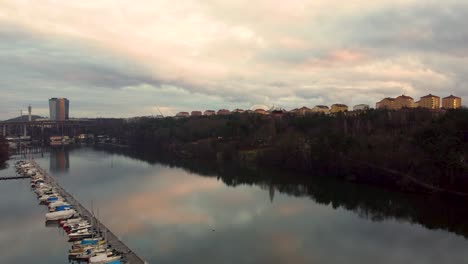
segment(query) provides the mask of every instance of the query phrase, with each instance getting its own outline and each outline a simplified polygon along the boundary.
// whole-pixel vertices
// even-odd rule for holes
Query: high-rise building
[[[430,94],[420,98],[420,100],[417,106],[422,108],[435,109],[439,109],[440,107],[440,97]]]
[[[51,98],[49,100],[50,120],[61,121],[68,120],[69,118],[69,100],[65,98]]]
[[[442,107],[446,109],[456,109],[461,107],[461,98],[456,96],[451,95],[442,99]]]

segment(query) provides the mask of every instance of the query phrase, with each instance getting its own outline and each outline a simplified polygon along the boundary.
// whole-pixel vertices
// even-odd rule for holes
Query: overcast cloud
[[[350,105],[365,103],[372,105],[381,98],[405,93],[415,98],[431,93],[444,97],[450,94],[461,96],[466,105],[468,94],[468,5],[460,1],[384,0],[380,1],[360,0],[351,1],[325,0],[304,1],[248,0],[183,0],[179,1],[161,0],[42,1],[4,0],[0,3],[0,88],[2,101],[0,105],[0,119],[12,118],[31,103],[36,114],[47,116],[47,100],[51,97],[68,97],[71,102],[70,115],[76,117],[94,116],[121,117],[157,114],[160,110],[167,115],[186,110],[249,108],[253,104],[277,105],[289,109],[304,105],[343,103]]]

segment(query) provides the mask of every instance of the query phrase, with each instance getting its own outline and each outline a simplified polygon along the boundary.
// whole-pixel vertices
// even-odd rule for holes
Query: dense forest
[[[98,127],[95,133],[107,134],[118,138],[119,142],[130,145],[134,149],[157,154],[170,153],[181,158],[221,161],[231,160],[248,165],[278,167],[285,169],[306,172],[310,175],[318,174],[338,176],[353,181],[381,185],[408,191],[468,193],[468,110],[464,109],[448,111],[432,111],[424,109],[404,109],[399,111],[376,110],[342,113],[335,115],[312,114],[308,115],[273,115],[235,114],[223,116],[154,119],[150,118],[143,118],[136,121]]]
[[[2,136],[0,136],[0,168],[1,168],[5,166],[5,163],[8,159],[9,158],[8,145],[4,137]]]

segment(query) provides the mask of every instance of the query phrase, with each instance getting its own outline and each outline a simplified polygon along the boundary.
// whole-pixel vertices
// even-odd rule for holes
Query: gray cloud
[[[466,27],[468,11],[468,5],[459,3],[455,4],[443,4],[426,3],[422,4],[417,4],[411,7],[398,7],[379,10],[364,16],[357,16],[345,19],[344,22],[349,26],[349,32],[346,37],[351,41],[352,45],[362,45],[366,47],[372,47],[379,50],[393,52],[435,52],[445,54],[450,54],[456,56],[468,56],[468,50],[466,46],[468,39],[468,28]]]
[[[147,115],[155,106],[164,107],[169,115],[184,110],[214,108],[246,108],[257,103],[282,106],[289,109],[304,105],[343,103],[350,105],[361,103],[374,104],[383,97],[399,95],[404,92],[416,98],[432,92],[442,97],[452,93],[468,99],[468,53],[467,4],[454,2],[384,1],[373,4],[365,0],[360,0],[354,4],[331,1],[306,1],[294,0],[286,5],[274,4],[268,1],[261,1],[249,10],[244,10],[247,1],[226,2],[193,0],[188,4],[171,4],[148,1],[139,6],[123,1],[111,7],[87,3],[90,12],[82,12],[82,6],[68,3],[44,2],[41,6],[25,7],[12,2],[0,8],[6,15],[0,18],[0,86],[5,99],[0,106],[0,119],[13,116],[30,103],[37,109],[47,109],[47,97],[66,96],[72,100],[73,116],[105,115],[109,116]],[[168,14],[156,14],[162,7]]]
[[[136,65],[122,58],[108,54],[100,53],[90,47],[77,45],[73,43],[51,39],[45,39],[26,34],[2,30],[0,28],[0,39],[2,40],[0,44],[0,71],[5,73],[6,79],[0,80],[5,84],[15,85],[15,83],[27,79],[31,81],[40,80],[45,80],[49,83],[54,83],[62,85],[78,85],[84,88],[88,88],[93,89],[97,87],[108,88],[118,88],[145,83],[151,84],[156,86],[161,85],[159,81],[151,78],[149,74]]]

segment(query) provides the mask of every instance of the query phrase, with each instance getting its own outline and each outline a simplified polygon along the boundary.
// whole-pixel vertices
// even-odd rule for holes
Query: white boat
[[[89,238],[95,235],[94,232],[93,232],[88,229],[81,229],[83,230],[78,230],[75,232],[68,234],[69,239],[76,239]]]
[[[53,193],[48,195],[43,195],[39,197],[39,201],[44,202],[46,202],[49,198],[53,198],[56,197],[58,201],[59,200],[63,200],[57,193]]]
[[[44,180],[44,178],[40,177],[36,177],[38,178],[32,178],[30,182],[31,184],[36,183],[40,181],[43,182]]]
[[[88,260],[92,257],[96,256],[99,254],[104,254],[108,257],[113,255],[113,254],[112,250],[108,249],[107,249],[104,247],[98,247],[96,248],[88,249],[84,252],[83,253],[76,256],[75,258],[78,259],[84,260]]]
[[[60,221],[61,226],[62,225],[76,223],[86,220],[80,217],[76,217],[78,218],[73,218],[65,220]]]
[[[95,247],[94,245],[85,245],[87,246],[77,248],[73,248],[69,250],[69,257],[71,257],[79,255],[85,252],[86,250],[91,249]]]
[[[70,218],[77,213],[74,209],[72,209],[70,210],[60,211],[48,213],[46,215],[46,220],[50,220],[49,221],[53,220],[57,220],[66,219]]]
[[[53,187],[46,183],[41,184],[43,185],[37,186],[34,190],[34,191],[36,194],[39,193],[39,192],[47,189],[48,190],[54,190]]]
[[[44,176],[43,175],[37,172],[36,171],[36,175],[33,176],[32,179],[35,179],[42,178],[43,180]]]
[[[82,227],[87,226],[91,227],[92,225],[88,223],[90,222],[84,221],[81,222],[68,224],[64,224],[63,227],[63,229],[68,230],[78,229]]]
[[[66,227],[67,230],[69,230],[68,232],[72,233],[75,232],[85,229],[88,229],[92,227],[93,226],[88,223],[82,223],[78,224]]]
[[[69,250],[69,257],[76,257],[80,255],[85,255],[85,254],[89,255],[93,252],[96,253],[101,252],[105,252],[106,249],[105,246],[101,245],[86,245],[82,247],[73,248]]]
[[[31,183],[31,188],[35,189],[45,184],[44,181],[36,181],[33,183]]]
[[[37,170],[35,169],[31,169],[29,170],[25,173],[29,176],[34,176],[35,175]]]
[[[71,206],[70,204],[63,200],[60,200],[53,202],[48,205],[49,209],[52,209],[57,207],[58,206]]]
[[[35,190],[36,195],[37,193],[38,198],[44,195],[49,194],[56,193],[55,189],[51,187],[46,184],[40,184]]]
[[[55,196],[58,194],[53,190],[46,190],[42,191],[37,195],[38,199],[41,199],[42,197],[49,196]]]
[[[103,246],[106,244],[106,240],[105,240],[101,237],[96,237],[92,238],[85,238],[81,240],[73,242],[72,249],[76,249],[83,248],[87,246]]]
[[[89,258],[89,263],[100,264],[106,264],[111,263],[116,264],[120,263],[121,256],[117,255],[109,256],[106,254],[104,253],[100,253],[102,254],[97,254],[96,256]]]
[[[33,176],[32,175],[31,180],[42,179],[45,177],[41,174],[37,173],[35,173],[37,174]]]

